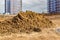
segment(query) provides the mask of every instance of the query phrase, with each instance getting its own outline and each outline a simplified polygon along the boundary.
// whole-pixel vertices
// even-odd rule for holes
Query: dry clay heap
[[[41,30],[41,28],[49,28],[53,26],[53,23],[46,18],[41,14],[36,13],[31,11],[25,11],[27,12],[23,12],[17,13],[19,14],[11,19],[6,20],[2,22],[0,22],[0,32],[1,34],[6,33],[22,33],[20,32],[25,33],[36,32],[40,32]]]

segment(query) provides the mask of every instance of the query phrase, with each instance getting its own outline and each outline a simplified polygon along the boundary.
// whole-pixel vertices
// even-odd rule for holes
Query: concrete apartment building
[[[22,0],[5,0],[5,13],[15,14],[19,12],[20,11],[22,11]]]
[[[55,12],[53,13],[58,12],[59,14],[60,10],[60,0],[48,0],[48,12],[50,13],[52,13]]]
[[[5,13],[10,13],[10,0],[5,0]]]

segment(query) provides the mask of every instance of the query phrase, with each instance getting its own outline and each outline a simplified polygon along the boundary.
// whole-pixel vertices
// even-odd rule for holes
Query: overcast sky
[[[23,11],[30,10],[37,12],[46,12],[47,10],[47,0],[22,0],[23,6],[22,5]],[[4,11],[4,0],[0,0],[0,13],[3,13]]]
[[[3,13],[4,11],[4,0],[0,0],[0,13]]]
[[[23,3],[23,10],[25,11],[26,10],[30,10],[38,12],[47,12],[47,0],[24,0]]]

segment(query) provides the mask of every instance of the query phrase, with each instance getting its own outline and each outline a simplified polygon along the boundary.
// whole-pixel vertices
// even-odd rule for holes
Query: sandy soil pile
[[[26,33],[35,32],[40,32],[41,30],[41,28],[49,28],[53,26],[53,23],[46,18],[42,15],[31,11],[25,11],[27,12],[23,12],[17,13],[19,14],[11,19],[6,20],[2,22],[0,22],[0,32],[1,34],[6,33],[17,33],[20,32],[18,33],[22,32]]]

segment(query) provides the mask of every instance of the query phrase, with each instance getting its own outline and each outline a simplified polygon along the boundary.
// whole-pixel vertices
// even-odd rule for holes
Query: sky
[[[23,0],[25,1],[21,1],[23,2],[23,7],[22,5],[23,11],[30,10],[37,12],[47,12],[47,0]]]
[[[0,13],[4,13],[4,0],[0,0]]]
[[[23,11],[29,10],[37,12],[47,12],[47,0],[33,0],[35,1],[31,0],[22,0],[22,7]],[[4,0],[0,0],[0,13],[4,13]]]

